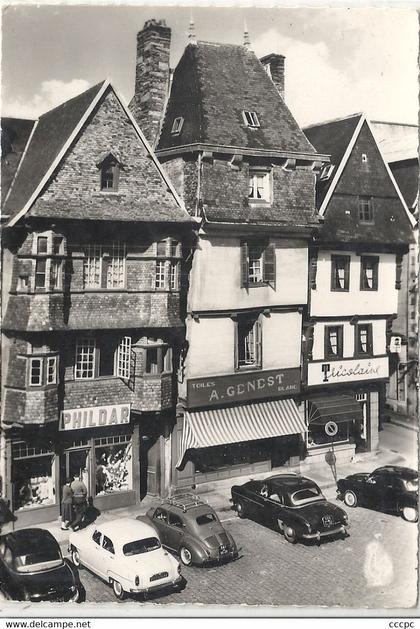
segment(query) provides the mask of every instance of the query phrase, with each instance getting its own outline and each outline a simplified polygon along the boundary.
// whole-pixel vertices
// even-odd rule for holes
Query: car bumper
[[[342,525],[328,530],[322,531],[318,531],[314,533],[310,533],[302,534],[302,538],[307,539],[315,539],[320,540],[322,537],[331,536],[338,534],[346,534],[346,525]]]
[[[222,563],[233,560],[238,558],[238,552],[235,548],[235,550],[229,550],[224,552],[216,551],[209,551],[210,555],[204,559],[204,563],[208,564],[215,563]]]
[[[175,579],[166,581],[161,583],[157,583],[148,587],[129,588],[130,593],[135,593],[139,594],[144,593],[151,593],[155,591],[162,590],[173,587],[176,587],[180,585],[184,582],[184,578],[180,575]]]

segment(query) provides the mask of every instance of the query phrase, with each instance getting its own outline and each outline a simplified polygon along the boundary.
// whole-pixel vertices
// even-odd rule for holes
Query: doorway
[[[84,483],[87,489],[89,495],[91,495],[90,476],[90,448],[84,448],[82,449],[74,449],[65,451],[63,456],[61,457],[60,474],[60,485],[62,486],[67,478],[73,480],[74,476],[78,476]]]

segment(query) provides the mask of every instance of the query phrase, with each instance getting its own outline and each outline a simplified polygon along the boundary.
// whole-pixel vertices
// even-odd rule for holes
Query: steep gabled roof
[[[80,208],[80,203],[72,203],[67,200],[46,200],[42,198],[42,193],[95,111],[107,94],[112,91],[133,127],[137,138],[145,151],[145,156],[148,162],[145,168],[145,176],[153,167],[159,175],[153,177],[149,198],[136,204],[127,203],[125,215],[120,212],[121,220],[192,222],[174,188],[127,107],[107,80],[106,80],[41,116],[35,125],[3,209],[3,216],[9,217],[9,226],[13,225],[34,206],[36,215],[55,217],[74,209],[76,218],[112,220],[115,216],[115,202],[108,199],[97,199],[95,204],[92,200],[88,207]]]
[[[319,153],[330,155],[330,163],[333,167],[330,178],[325,181],[318,179],[316,195],[317,207],[320,207],[333,181],[341,162],[362,117],[362,113],[358,113],[345,118],[333,120],[323,123],[314,124],[303,129],[306,136]]]
[[[390,166],[392,172],[409,209],[416,207],[419,185],[419,167],[418,158],[417,158],[408,159],[391,163]]]
[[[198,143],[211,145],[263,150],[273,150],[312,156],[315,152],[296,122],[277,90],[274,84],[253,52],[247,50],[242,46],[199,42],[187,47],[174,73],[171,92],[157,149],[161,150]],[[254,129],[247,127],[243,119],[242,111],[256,111],[261,127]],[[182,130],[178,135],[171,135],[173,120],[178,117],[184,118]]]
[[[321,152],[331,151],[331,162],[335,167],[332,177],[326,182],[318,180],[317,204],[320,214],[325,220],[320,236],[321,240],[332,242],[367,243],[405,245],[412,240],[412,228],[416,221],[409,211],[400,190],[390,169],[380,150],[369,122],[362,113],[346,118],[312,126],[305,131],[317,150]],[[373,198],[375,217],[373,224],[360,222],[358,216],[358,196],[369,196]],[[368,154],[369,165],[363,168],[363,153]]]
[[[35,120],[22,119],[6,117],[1,118],[1,186],[2,204],[6,197],[14,177],[26,145],[35,124]]]
[[[70,137],[99,92],[104,88],[106,82],[102,82],[42,115],[36,123],[31,140],[23,159],[19,166],[16,178],[4,205],[3,214],[13,217],[26,205]]]

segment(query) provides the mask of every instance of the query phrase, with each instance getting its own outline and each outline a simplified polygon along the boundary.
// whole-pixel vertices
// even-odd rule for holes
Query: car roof
[[[280,474],[265,479],[264,483],[266,482],[274,486],[281,487],[289,489],[295,488],[310,487],[316,485],[316,482],[306,477],[295,474]]]
[[[194,494],[179,494],[163,500],[160,506],[166,510],[178,513],[193,513],[194,515],[198,515],[210,512],[214,512],[214,510],[211,506]]]
[[[125,517],[127,518],[120,518],[104,523],[95,524],[92,526],[105,535],[111,538],[113,542],[118,542],[121,546],[140,538],[152,537],[156,537],[157,535],[155,528],[150,524],[131,518]]]
[[[40,550],[40,546],[55,544],[57,547],[58,544],[55,538],[47,529],[27,528],[8,533],[4,536],[8,545],[15,554],[29,554]]]
[[[411,480],[417,478],[418,478],[418,472],[410,468],[399,466],[388,465],[375,469],[373,473],[389,473],[398,476],[403,479]]]

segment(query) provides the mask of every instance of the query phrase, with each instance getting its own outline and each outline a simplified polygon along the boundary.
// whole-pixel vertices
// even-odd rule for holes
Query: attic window
[[[242,113],[244,121],[246,125],[247,126],[253,128],[258,128],[260,127],[260,123],[257,115],[256,112],[248,111],[244,110]]]
[[[334,165],[330,164],[328,164],[321,170],[320,177],[320,181],[327,181],[331,176],[334,169]]]
[[[119,176],[120,168],[120,164],[117,158],[110,152],[98,165],[100,172],[100,187],[101,191],[108,192],[116,192],[118,189]]]
[[[362,154],[362,155],[361,159],[362,163],[367,163],[368,159],[367,155],[366,154]]]
[[[173,124],[171,130],[171,135],[175,136],[180,134],[183,126],[184,121],[183,117],[178,117],[174,119]]]

